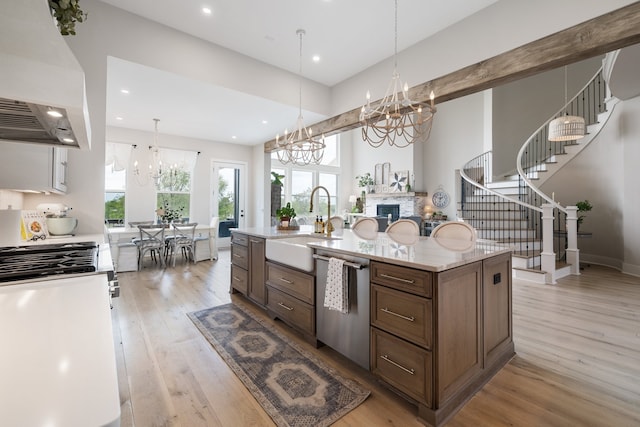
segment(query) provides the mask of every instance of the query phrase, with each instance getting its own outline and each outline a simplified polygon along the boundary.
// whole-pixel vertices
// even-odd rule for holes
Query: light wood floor
[[[446,426],[640,426],[640,280],[603,267],[592,266],[585,269],[582,275],[563,279],[555,286],[514,281],[513,304],[516,355]],[[239,296],[228,294],[230,270],[229,252],[222,250],[218,261],[188,264],[178,261],[176,267],[163,270],[150,266],[142,272],[120,273],[121,297],[114,300],[113,320],[122,408],[122,426],[150,427],[155,426],[274,426],[270,419],[187,317],[185,313],[229,302]],[[326,347],[316,350],[301,340],[280,322],[273,323],[277,327],[341,372],[371,390],[371,395],[364,403],[337,422],[335,426],[421,426],[416,408],[383,387],[365,371]]]

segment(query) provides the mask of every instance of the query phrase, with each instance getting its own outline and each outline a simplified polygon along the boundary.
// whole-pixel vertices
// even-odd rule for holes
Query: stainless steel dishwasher
[[[361,258],[335,253],[321,249],[317,249],[315,254],[316,262],[316,329],[317,339],[345,356],[364,368],[369,370],[369,313],[370,299],[369,282],[370,272],[368,259]],[[324,304],[325,290],[327,279],[328,262],[331,257],[344,259],[349,276],[349,313],[345,314],[325,308]]]

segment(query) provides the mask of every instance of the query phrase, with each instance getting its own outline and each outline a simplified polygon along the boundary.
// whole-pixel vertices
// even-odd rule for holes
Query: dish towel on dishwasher
[[[349,312],[348,287],[348,273],[344,264],[344,260],[336,258],[330,258],[328,263],[327,280],[325,291],[324,306],[330,310],[340,311],[340,312],[345,314]]]

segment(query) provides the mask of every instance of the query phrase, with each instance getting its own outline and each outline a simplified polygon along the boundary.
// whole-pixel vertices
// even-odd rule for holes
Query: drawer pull
[[[284,282],[288,284],[293,284],[294,282],[284,278],[279,278],[279,280]]]
[[[235,276],[233,276],[233,280],[237,281],[241,281],[241,279]]]
[[[386,308],[381,308],[380,310],[385,313],[401,318],[408,321],[413,322],[415,321],[415,317],[412,316],[410,317],[405,316],[394,312],[389,310],[385,307]]]
[[[380,358],[391,364],[408,373],[411,375],[415,375],[415,370],[406,368],[405,367],[390,359],[389,359],[387,355],[382,355],[384,356],[380,356]]]
[[[380,273],[380,276],[385,278],[394,280],[399,281],[405,283],[411,284],[415,283],[415,280],[411,279],[406,279],[389,275],[382,273]]]
[[[278,302],[278,305],[284,308],[289,311],[293,311],[294,309],[291,307],[289,307],[284,304],[280,302]]]
[[[233,256],[239,258],[245,258],[243,256],[238,254],[234,254]]]
[[[258,240],[251,239],[250,242],[253,243],[262,243],[260,242],[262,241]]]

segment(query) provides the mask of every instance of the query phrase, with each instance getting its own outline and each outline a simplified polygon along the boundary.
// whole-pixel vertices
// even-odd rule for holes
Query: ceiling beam
[[[418,102],[429,102],[429,95],[432,89],[436,95],[436,104],[478,92],[526,77],[632,45],[640,42],[640,1],[629,5],[485,60],[413,87],[409,91],[410,98]],[[312,125],[313,133],[329,135],[361,126],[359,120],[360,108],[356,108]],[[264,152],[271,152],[276,149],[275,139],[264,143]]]

